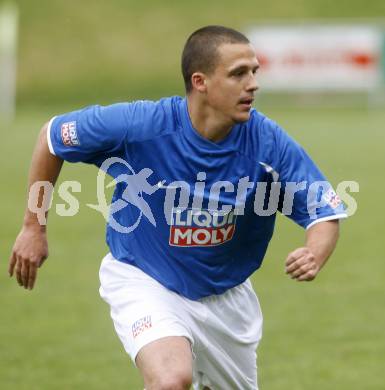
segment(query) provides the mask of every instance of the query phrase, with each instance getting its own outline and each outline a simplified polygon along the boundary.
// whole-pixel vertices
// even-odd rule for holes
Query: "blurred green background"
[[[142,389],[142,382],[114,333],[107,306],[98,296],[98,270],[101,259],[106,252],[103,217],[84,205],[96,201],[96,169],[82,164],[65,165],[60,180],[79,180],[82,184],[79,215],[69,218],[59,217],[51,211],[49,228],[50,256],[40,273],[34,292],[24,291],[6,275],[8,257],[21,224],[25,203],[28,167],[36,135],[43,123],[55,114],[95,103],[107,104],[123,100],[151,98],[184,93],[179,62],[183,42],[193,30],[207,24],[224,24],[243,30],[251,25],[271,21],[278,22],[376,20],[385,15],[384,2],[302,0],[289,2],[233,1],[99,1],[19,0],[20,19],[18,65],[17,115],[13,124],[1,125],[1,152],[0,253],[1,257],[0,292],[2,307],[0,314],[0,389]],[[285,218],[279,216],[276,232],[262,268],[252,277],[265,316],[264,337],[258,351],[259,381],[261,390],[385,389],[385,309],[384,213],[381,206],[385,193],[382,171],[385,166],[385,113],[383,107],[367,105],[365,99],[333,106],[322,97],[296,98],[297,106],[285,100],[264,99],[263,88],[257,107],[276,120],[306,148],[334,184],[344,180],[354,180],[360,183],[360,192],[354,195],[358,203],[358,212],[342,224],[341,240],[334,255],[317,280],[308,284],[295,283],[286,277],[283,264],[288,252],[303,244],[303,231]],[[55,194],[53,206],[61,200]]]

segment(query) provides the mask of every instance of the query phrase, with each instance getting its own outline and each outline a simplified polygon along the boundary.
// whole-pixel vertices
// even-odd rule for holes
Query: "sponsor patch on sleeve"
[[[61,135],[63,143],[66,146],[76,146],[80,145],[80,144],[77,133],[76,125],[76,121],[72,121],[70,122],[66,122],[61,125]]]
[[[329,205],[331,207],[334,209],[338,207],[341,203],[341,199],[333,189],[329,189],[324,195],[324,198],[325,200]]]

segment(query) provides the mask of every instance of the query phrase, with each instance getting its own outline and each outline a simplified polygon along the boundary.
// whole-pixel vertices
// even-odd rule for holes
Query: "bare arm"
[[[338,220],[333,220],[331,221],[321,222],[314,225],[307,230],[305,247],[298,248],[289,254],[286,260],[286,273],[290,275],[293,279],[300,281],[310,281],[314,279],[332,253],[336,245],[339,234],[339,224]]]
[[[46,234],[46,225],[40,224],[37,214],[30,211],[27,206],[25,213],[23,224],[14,244],[9,262],[9,272],[10,276],[15,275],[20,286],[26,288],[32,289],[36,280],[37,270],[48,256],[48,246]],[[46,181],[55,184],[60,172],[63,162],[61,159],[51,154],[48,147],[46,134],[48,123],[41,129],[33,154],[29,173],[28,186],[28,190],[37,181]],[[43,194],[41,191],[38,196],[40,204],[43,200]]]

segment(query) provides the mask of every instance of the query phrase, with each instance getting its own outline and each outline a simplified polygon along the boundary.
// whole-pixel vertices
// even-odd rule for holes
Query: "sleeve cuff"
[[[56,155],[56,154],[53,148],[51,137],[51,127],[53,122],[56,117],[55,115],[49,122],[47,128],[47,141],[50,153],[54,155]]]
[[[315,220],[308,225],[306,226],[306,230],[318,223],[328,221],[339,219],[344,219],[348,217],[349,216],[345,213],[339,213],[341,214],[337,214],[325,217],[320,218]]]

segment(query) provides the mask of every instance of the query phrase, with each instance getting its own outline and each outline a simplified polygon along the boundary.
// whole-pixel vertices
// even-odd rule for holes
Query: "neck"
[[[201,136],[213,142],[218,142],[224,139],[230,132],[234,123],[223,115],[204,102],[191,96],[187,96],[187,105],[192,125]]]

